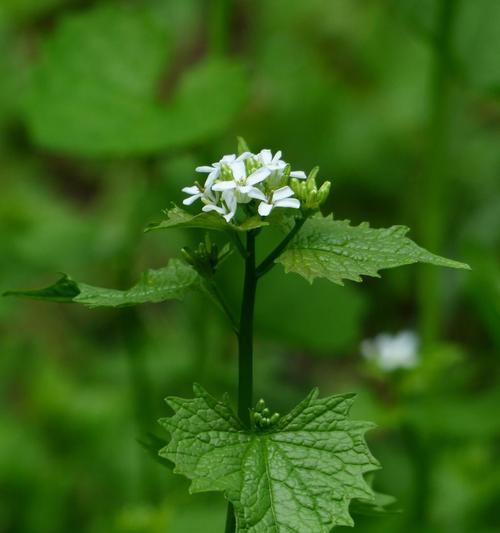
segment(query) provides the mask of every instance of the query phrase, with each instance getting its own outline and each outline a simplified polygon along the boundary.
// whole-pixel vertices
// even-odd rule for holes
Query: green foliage
[[[26,107],[26,116],[30,130],[36,142],[47,148],[64,150],[76,154],[97,156],[150,153],[199,141],[227,127],[244,100],[246,92],[243,73],[238,65],[228,60],[208,60],[197,64],[183,75],[165,103],[161,102],[159,96],[170,44],[167,33],[146,9],[104,6],[65,19],[45,42],[42,59],[37,69]]]
[[[394,3],[404,19],[408,22],[413,31],[425,37],[432,46],[437,42],[440,24],[447,23],[452,19],[453,33],[451,52],[455,68],[458,67],[460,77],[466,80],[467,84],[475,86],[483,90],[497,91],[500,85],[500,69],[498,58],[500,51],[500,36],[498,30],[498,21],[500,14],[500,4],[495,0],[476,0],[472,2],[465,0],[400,0]],[[443,8],[447,14],[447,18],[443,23],[442,18]]]
[[[362,281],[361,275],[379,277],[378,270],[420,262],[454,268],[470,268],[466,264],[446,259],[433,254],[421,248],[405,236],[409,229],[403,226],[395,226],[385,229],[372,229],[367,222],[356,226],[351,226],[348,221],[337,221],[330,217],[316,216],[306,222],[303,228],[291,243],[287,250],[276,260],[282,264],[287,272],[296,272],[311,282],[319,276],[339,284],[343,284],[343,280]]]
[[[2,0],[0,7],[0,22],[4,17],[7,19],[13,19],[16,21],[38,16],[67,2],[69,0]]]
[[[373,425],[350,420],[348,416],[354,395],[347,394],[318,399],[318,390],[314,391],[287,415],[281,418],[271,429],[250,431],[238,419],[226,401],[217,401],[199,386],[194,385],[195,399],[168,398],[168,402],[176,414],[160,421],[171,434],[171,441],[159,454],[175,463],[175,471],[191,479],[191,492],[222,491],[234,506],[237,519],[238,532],[264,533],[284,530],[329,533],[331,528],[337,525],[353,525],[349,512],[349,502],[355,498],[373,499],[373,492],[364,479],[364,474],[377,468],[378,464],[369,452],[363,436]]]
[[[92,308],[104,306],[109,307],[122,307],[146,303],[156,303],[171,299],[182,299],[187,292],[198,286],[199,276],[192,267],[178,260],[173,259],[166,267],[156,270],[151,269],[142,274],[137,284],[127,290],[120,290],[97,287],[74,281],[66,274],[53,285],[37,290],[9,291],[4,294],[9,295],[56,302],[73,302],[80,303]]]
[[[146,231],[161,229],[180,228],[195,228],[218,231],[225,231],[232,230],[240,232],[244,232],[269,225],[268,223],[255,216],[248,218],[241,224],[237,224],[227,223],[220,215],[213,212],[203,212],[193,215],[181,208],[175,206],[165,211],[166,219],[158,223],[154,223],[149,225]]]
[[[367,311],[367,301],[363,292],[353,285],[341,287],[322,279],[311,285],[299,276],[284,276],[277,268],[260,280],[256,314],[256,324],[258,333],[267,339],[280,342],[294,351],[305,350],[323,355],[342,354],[349,350],[352,345],[358,342],[362,332],[362,323]]]
[[[500,53],[500,33],[498,29],[498,22],[500,15],[500,4],[494,0],[476,0],[472,2],[461,0],[458,8],[456,27],[454,33],[454,43],[456,55],[468,83],[490,91],[497,91],[500,87],[500,64],[498,60]]]

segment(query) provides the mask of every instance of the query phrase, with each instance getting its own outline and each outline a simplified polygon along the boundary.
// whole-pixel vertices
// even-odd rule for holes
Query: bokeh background
[[[358,532],[491,533],[500,531],[500,414],[499,366],[500,328],[500,3],[496,0],[116,0],[0,0],[0,290],[48,285],[63,271],[95,285],[125,288],[146,268],[163,266],[184,245],[194,245],[204,236],[192,230],[142,234],[146,224],[160,218],[162,209],[182,198],[180,188],[192,182],[196,165],[209,163],[235,150],[235,136],[244,135],[253,149],[281,149],[294,168],[308,170],[319,163],[322,177],[334,180],[327,213],[380,227],[401,223],[412,227],[411,237],[431,251],[472,264],[470,273],[413,266],[383,272],[383,277],[339,287],[317,280],[312,286],[277,267],[260,286],[257,309],[256,392],[283,413],[318,383],[323,394],[358,391],[354,416],[375,421],[380,427],[369,435],[369,443],[385,468],[376,474],[375,489],[396,496],[400,513],[356,519]],[[235,392],[235,341],[222,315],[195,295],[185,301],[120,310],[90,310],[71,305],[0,299],[0,531],[9,533],[181,533],[223,531],[225,509],[221,495],[187,496],[187,482],[156,461],[141,442],[155,449],[167,436],[155,421],[169,412],[162,399],[170,394],[191,395],[191,383],[198,380],[214,393]],[[361,340],[405,330],[416,331],[420,342],[417,367],[387,372],[361,356]],[[236,307],[242,274],[235,256],[222,269],[218,279]]]

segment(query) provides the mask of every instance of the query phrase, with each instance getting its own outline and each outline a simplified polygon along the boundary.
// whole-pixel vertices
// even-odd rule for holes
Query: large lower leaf
[[[147,9],[139,7],[100,6],[96,8],[64,18],[62,22],[43,44],[41,59],[36,70],[26,108],[28,126],[35,140],[45,147],[77,154],[94,156],[150,153],[198,141],[225,129],[243,103],[246,85],[241,66],[228,60],[207,61],[199,63],[183,72],[178,83],[174,83],[165,102],[161,101],[161,82],[166,76],[170,45],[165,26],[159,23]]]
[[[180,228],[195,228],[218,231],[224,231],[231,230],[243,232],[269,225],[268,223],[262,220],[257,216],[248,219],[240,225],[227,223],[223,217],[216,213],[212,212],[203,212],[193,215],[177,206],[165,211],[166,218],[162,221],[158,223],[153,223],[148,226],[146,231],[161,229]]]
[[[373,499],[373,492],[364,479],[364,474],[377,468],[378,464],[369,451],[364,439],[364,433],[373,426],[367,423],[349,420],[348,415],[354,395],[340,395],[319,399],[316,389],[290,413],[283,417],[271,430],[251,431],[243,425],[226,402],[218,402],[199,386],[194,385],[195,399],[168,398],[168,403],[175,411],[175,415],[160,421],[171,434],[171,442],[160,451],[160,455],[174,463],[176,472],[192,479],[191,492],[223,491],[230,502],[234,505],[239,533],[295,532],[300,533],[329,533],[333,526],[353,524],[348,508],[352,498]]]
[[[4,294],[34,299],[59,302],[74,302],[83,304],[89,307],[121,307],[147,303],[155,303],[170,299],[182,299],[186,292],[198,286],[199,276],[193,268],[178,260],[171,260],[168,266],[157,270],[148,270],[141,277],[137,284],[127,290],[120,290],[97,287],[74,281],[66,274],[53,285],[39,290],[9,291]]]
[[[335,283],[342,284],[344,279],[362,281],[361,275],[379,277],[378,270],[420,262],[452,268],[470,268],[466,264],[447,259],[433,254],[420,247],[407,237],[408,228],[403,226],[395,226],[385,229],[375,229],[370,227],[368,223],[363,223],[358,226],[351,226],[348,220],[338,221],[330,217],[316,216],[308,221],[277,261],[282,264],[287,272],[296,272],[311,282],[318,277],[326,278]]]

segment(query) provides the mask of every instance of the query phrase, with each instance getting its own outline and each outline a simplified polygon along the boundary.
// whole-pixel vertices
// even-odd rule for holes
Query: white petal
[[[275,163],[267,165],[265,166],[272,171],[279,171],[283,170],[286,166],[286,163],[282,162],[278,162],[280,163]]]
[[[300,208],[300,202],[298,199],[294,198],[288,198],[286,199],[279,200],[273,203],[275,207],[292,208]]]
[[[182,192],[192,195],[200,194],[201,192],[198,186],[194,185],[192,186],[182,188]]]
[[[234,162],[236,159],[236,155],[234,154],[224,155],[223,157],[220,161],[219,163],[224,163],[228,164]]]
[[[198,166],[197,168],[196,166],[196,171],[199,172],[205,172],[209,173],[213,171],[215,169],[211,166]]]
[[[262,162],[266,165],[271,163],[272,161],[272,154],[271,150],[267,149],[263,149],[259,154],[260,157]]]
[[[291,197],[294,193],[292,189],[288,186],[285,186],[278,189],[273,192],[272,201],[274,203],[280,200]]]
[[[200,193],[201,194],[197,194],[183,200],[183,204],[186,205],[190,205],[196,201],[197,199],[201,198],[202,194]]]
[[[237,200],[233,190],[227,190],[229,191],[224,191],[222,194],[222,198],[225,203],[226,203],[230,210],[234,210],[235,212],[237,205]]]
[[[224,191],[233,189],[236,187],[236,183],[233,181],[223,181],[215,183],[211,188],[215,191]]]
[[[281,151],[277,151],[275,155],[272,160],[273,163],[276,163],[280,161],[282,154],[282,152]]]
[[[248,194],[249,197],[260,200],[266,203],[267,203],[267,198],[265,194],[262,191],[255,187],[251,187],[247,194]]]
[[[269,176],[271,172],[269,169],[270,168],[262,167],[252,173],[246,180],[249,185],[255,185],[263,181]]]
[[[272,211],[273,207],[273,205],[268,203],[263,202],[261,203],[260,203],[258,207],[258,211],[261,216],[267,216]]]
[[[206,212],[215,211],[218,213],[223,215],[225,212],[225,210],[221,207],[212,204],[208,204],[208,205],[203,206],[202,211]]]
[[[231,165],[231,169],[235,180],[240,181],[244,180],[246,177],[246,170],[245,165],[243,161],[236,161]]]
[[[213,184],[215,180],[216,180],[220,173],[219,169],[212,169],[212,172],[210,172],[206,180],[204,185],[206,189],[209,189]]]
[[[306,179],[307,177],[304,171],[293,171],[291,172],[290,173],[290,177],[292,177],[300,179]]]
[[[239,161],[243,161],[252,155],[252,153],[247,151],[238,156],[236,159],[237,163]]]

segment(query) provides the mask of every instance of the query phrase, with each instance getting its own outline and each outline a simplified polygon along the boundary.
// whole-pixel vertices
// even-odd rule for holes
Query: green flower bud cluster
[[[319,167],[315,167],[308,176],[306,180],[299,180],[293,177],[290,181],[290,186],[301,203],[302,209],[313,210],[317,210],[326,200],[329,194],[331,186],[331,181],[326,181],[318,188],[316,180],[316,177],[319,171]]]
[[[188,247],[184,247],[181,251],[187,263],[193,266],[198,273],[204,277],[212,277],[215,273],[219,265],[230,255],[231,251],[229,243],[227,244],[219,251],[217,244],[211,242],[208,233],[207,233],[204,241],[199,244],[197,249],[193,250]]]
[[[246,159],[245,160],[245,167],[248,175],[252,174],[255,171],[262,167],[262,163],[256,158],[254,157],[250,157]]]
[[[234,180],[234,176],[231,167],[226,163],[222,163],[220,169],[221,167],[220,176],[221,180],[226,181],[230,181]]]
[[[251,420],[255,428],[259,430],[266,430],[270,429],[277,424],[280,419],[281,415],[276,412],[271,415],[270,410],[267,408],[264,400],[260,399],[257,403],[255,408],[251,412]]]

